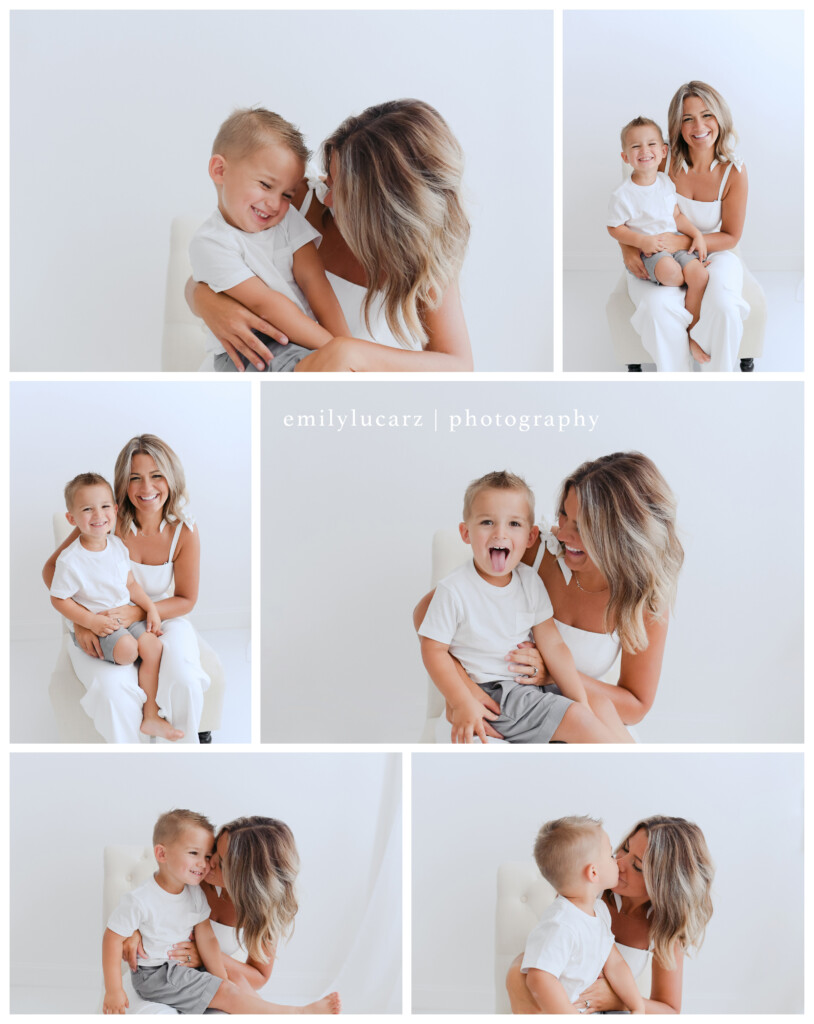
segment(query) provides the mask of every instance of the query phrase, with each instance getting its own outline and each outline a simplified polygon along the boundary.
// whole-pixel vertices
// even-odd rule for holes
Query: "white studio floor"
[[[565,271],[563,275],[563,370],[578,372],[627,371],[615,359],[605,312],[605,304],[619,277],[619,270]],[[800,272],[778,271],[752,271],[766,294],[768,318],[763,357],[755,360],[755,372],[794,372],[804,370],[803,300],[803,276]],[[654,365],[644,364],[643,370],[655,371]]]
[[[57,728],[49,698],[48,685],[59,651],[61,640],[60,632],[55,628],[53,637],[35,641],[12,641],[10,645],[10,686],[11,741],[15,743],[60,743]],[[200,632],[216,652],[224,668],[226,681],[226,691],[220,729],[213,733],[213,743],[251,743],[251,666],[250,633],[248,629],[201,630]],[[75,1012],[66,1009],[61,1012]]]

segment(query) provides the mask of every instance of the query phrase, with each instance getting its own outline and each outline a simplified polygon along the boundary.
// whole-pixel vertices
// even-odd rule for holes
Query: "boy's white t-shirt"
[[[194,281],[206,283],[214,292],[226,291],[255,276],[259,278],[270,288],[291,300],[308,316],[315,319],[304,295],[297,284],[293,274],[293,259],[295,251],[311,241],[321,242],[321,236],[295,207],[290,207],[281,223],[260,232],[244,232],[228,224],[217,209],[196,232],[190,243],[189,252]],[[212,351],[223,351],[223,347],[207,328],[207,347]]]
[[[471,559],[438,584],[424,619],[418,631],[421,636],[449,645],[449,652],[459,660],[467,673],[477,683],[504,682],[504,693],[518,685],[508,671],[505,655],[519,643],[529,640],[531,628],[553,617],[553,608],[545,588],[536,571],[530,566],[521,563],[513,570],[511,582],[506,587],[496,587],[486,582],[477,571]]]
[[[141,932],[143,948],[148,957],[138,960],[139,966],[159,966],[167,961],[170,948],[177,943],[187,941],[193,928],[210,917],[210,907],[200,886],[185,886],[180,894],[168,893],[151,877],[148,881],[125,895],[107,922],[107,927],[118,935],[128,937],[137,929]]]
[[[677,201],[675,185],[666,173],[659,172],[654,184],[647,186],[636,185],[630,178],[613,192],[609,202],[607,227],[616,227],[624,225],[636,231],[649,235],[667,232],[673,233],[677,231],[674,214]]]
[[[118,537],[108,535],[105,549],[101,551],[86,550],[79,537],[58,556],[50,592],[51,596],[61,599],[71,598],[94,614],[131,603],[126,581],[130,571],[130,558],[126,547]],[[72,632],[73,624],[69,623]]]
[[[570,1001],[574,1002],[584,990],[596,981],[611,951],[614,941],[609,910],[601,899],[597,899],[594,908],[596,916],[592,917],[558,894],[554,901],[543,913],[537,925],[528,936],[521,971],[526,974],[531,967],[552,974],[560,981]]]

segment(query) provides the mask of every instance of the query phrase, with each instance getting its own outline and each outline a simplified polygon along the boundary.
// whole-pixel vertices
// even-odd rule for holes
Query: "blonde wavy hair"
[[[736,160],[735,148],[738,138],[733,126],[733,120],[729,107],[720,93],[711,86],[701,81],[690,81],[679,88],[670,102],[668,113],[668,131],[673,165],[678,168],[682,163],[692,167],[689,148],[681,134],[684,101],[690,97],[696,97],[702,100],[705,106],[716,118],[719,128],[719,133],[715,143],[715,158],[722,163],[732,162]]]
[[[655,464],[641,452],[613,453],[583,464],[562,483],[558,506],[561,513],[569,491],[574,490],[578,501],[577,525],[584,549],[609,584],[609,599],[605,614],[605,630],[617,632],[624,650],[634,653],[648,647],[647,618],[660,619],[673,605],[684,554],[675,526],[676,499]]]
[[[159,471],[164,477],[167,483],[169,494],[162,511],[164,520],[173,521],[181,518],[183,508],[188,502],[183,466],[175,453],[164,441],[154,435],[146,434],[131,438],[122,449],[116,460],[114,475],[114,493],[117,504],[121,536],[127,536],[133,523],[138,524],[137,512],[127,494],[133,456],[144,453],[153,458]]]
[[[236,927],[241,937],[241,942],[249,957],[257,962],[268,963],[281,941],[291,933],[298,908],[295,886],[300,864],[293,834],[287,825],[276,819],[255,816],[240,818],[222,827],[217,838],[227,832],[229,840],[222,866],[225,885],[236,911]]]
[[[379,104],[346,119],[324,143],[324,167],[329,174],[332,155],[337,157],[338,167],[333,186],[335,218],[339,230],[366,274],[368,288],[363,308],[366,325],[370,331],[370,308],[380,292],[388,328],[404,348],[423,348],[428,340],[422,317],[423,310],[438,308],[447,289],[458,279],[471,229],[460,198],[464,152],[441,115],[426,103],[409,98]]]
[[[676,967],[674,952],[677,943],[684,953],[701,948],[707,924],[713,913],[711,889],[715,871],[702,830],[695,824],[679,817],[653,816],[640,821],[630,830],[617,849],[621,851],[637,832],[644,831],[648,838],[642,864],[644,882],[652,909],[649,921],[651,942],[656,962],[668,971]]]

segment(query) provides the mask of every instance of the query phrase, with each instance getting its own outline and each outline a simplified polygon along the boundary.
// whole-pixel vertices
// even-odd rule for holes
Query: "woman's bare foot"
[[[689,345],[691,354],[697,363],[709,363],[711,358],[692,338],[689,338]]]
[[[339,1014],[341,1011],[341,999],[338,992],[333,992],[317,1001],[307,1005],[302,1008],[301,1012],[307,1014]]]
[[[176,741],[184,738],[184,732],[172,726],[172,724],[159,716],[144,717],[140,729],[143,734],[172,741]]]

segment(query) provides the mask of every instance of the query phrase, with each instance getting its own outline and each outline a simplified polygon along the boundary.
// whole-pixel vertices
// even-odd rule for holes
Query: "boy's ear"
[[[539,536],[540,532],[538,525],[534,525],[531,530],[528,541],[527,545],[527,549],[531,547],[537,540]]]
[[[154,848],[154,855],[157,862],[161,863],[165,860],[166,856],[165,846],[161,844],[157,844]]]
[[[219,154],[213,154],[209,162],[209,174],[214,183],[218,184],[222,184],[223,180],[223,173],[225,165],[225,159]]]
[[[459,529],[460,535],[465,544],[470,544],[470,536],[468,527],[466,522],[461,522],[459,525]]]
[[[75,520],[72,514],[67,510],[65,514],[66,519],[72,526],[76,526]]]
[[[630,162],[626,152],[623,150],[621,153],[621,157],[623,161],[627,164],[631,163]]]

